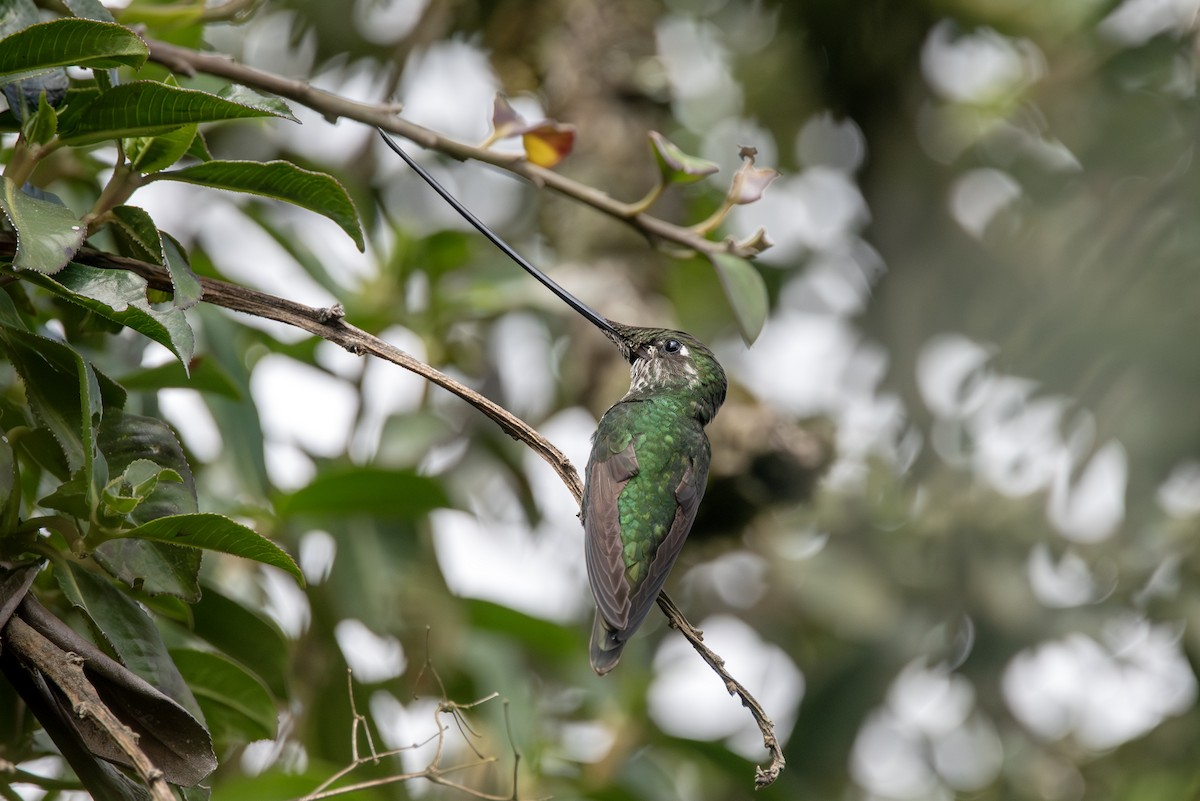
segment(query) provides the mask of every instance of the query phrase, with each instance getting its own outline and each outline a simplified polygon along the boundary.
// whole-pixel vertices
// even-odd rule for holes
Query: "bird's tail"
[[[597,609],[595,616],[591,638],[589,655],[592,668],[599,675],[604,675],[613,669],[618,663],[626,643],[619,632],[609,627]]]

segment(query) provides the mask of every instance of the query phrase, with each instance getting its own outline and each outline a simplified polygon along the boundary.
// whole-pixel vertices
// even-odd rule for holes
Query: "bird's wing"
[[[585,550],[587,569],[594,598],[601,615],[614,629],[622,630],[627,627],[630,608],[630,587],[626,576],[617,499],[627,483],[639,470],[632,437],[626,432],[623,436],[611,433],[603,426],[597,431],[587,471],[584,510]]]
[[[699,505],[705,490],[710,459],[710,448],[706,438],[703,449],[694,459],[685,457],[681,478],[675,488],[676,510],[671,526],[652,559],[646,576],[634,590],[629,602],[630,612],[627,628],[633,630],[639,627],[655,603],[694,523]]]

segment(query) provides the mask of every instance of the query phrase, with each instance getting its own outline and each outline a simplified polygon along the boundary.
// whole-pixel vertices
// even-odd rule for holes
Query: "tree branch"
[[[137,734],[113,714],[84,674],[82,657],[71,655],[64,661],[62,651],[15,614],[9,620],[4,629],[6,644],[24,660],[43,674],[61,690],[79,719],[89,718],[105,731],[112,740],[129,759],[155,801],[174,801],[174,796],[161,770],[156,766],[139,746]]]
[[[639,204],[622,202],[597,189],[532,163],[520,156],[479,147],[451,139],[398,117],[400,105],[392,103],[371,104],[354,101],[315,87],[306,82],[287,78],[239,63],[228,56],[201,52],[148,38],[151,59],[178,73],[190,76],[199,72],[220,77],[293,100],[321,113],[332,123],[343,116],[407,138],[427,149],[435,150],[459,160],[473,160],[489,164],[522,177],[539,187],[545,187],[590,206],[631,226],[653,242],[665,242],[701,254],[730,254],[749,259],[755,257],[761,248],[728,240],[712,241],[690,228],[674,224],[640,211]]]

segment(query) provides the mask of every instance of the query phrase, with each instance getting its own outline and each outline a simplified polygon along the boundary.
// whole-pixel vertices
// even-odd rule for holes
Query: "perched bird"
[[[726,398],[726,375],[711,351],[691,335],[667,329],[637,327],[609,321],[573,296],[510,247],[442,187],[381,129],[383,140],[442,197],[489,240],[613,341],[630,365],[631,385],[628,393],[604,414],[595,433],[586,470],[582,517],[585,533],[585,554],[590,586],[597,607],[589,650],[592,669],[601,676],[615,667],[625,646],[653,606],[693,524],[706,485],[711,450],[704,430]]]

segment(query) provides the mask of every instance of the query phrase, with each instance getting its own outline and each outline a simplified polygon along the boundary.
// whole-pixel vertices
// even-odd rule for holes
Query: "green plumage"
[[[615,339],[631,363],[631,390],[603,416],[596,432],[587,469],[583,515],[589,579],[597,605],[591,652],[592,667],[602,675],[616,665],[624,646],[650,610],[689,533],[706,483],[711,451],[704,429],[725,398],[726,376],[710,350],[686,333],[659,329],[640,329],[614,324]]]

